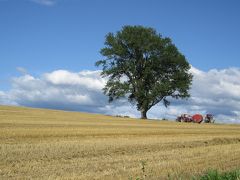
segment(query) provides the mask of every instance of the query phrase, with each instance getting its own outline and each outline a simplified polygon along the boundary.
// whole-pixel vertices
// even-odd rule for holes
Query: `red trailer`
[[[201,123],[203,120],[203,116],[200,114],[196,114],[192,116],[192,118],[193,122],[197,123]]]

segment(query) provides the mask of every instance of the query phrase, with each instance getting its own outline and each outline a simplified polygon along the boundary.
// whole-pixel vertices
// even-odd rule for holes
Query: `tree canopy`
[[[124,26],[121,30],[116,33],[107,33],[105,41],[105,46],[100,52],[104,58],[96,62],[96,66],[101,66],[103,70],[101,75],[108,78],[107,82],[104,88],[104,92],[109,98],[109,102],[122,97],[127,97],[130,102],[135,105],[141,113],[141,118],[146,119],[148,110],[155,105],[162,101],[166,107],[170,104],[169,97],[177,99],[187,98],[190,96],[189,91],[192,80],[192,76],[189,72],[190,66],[185,57],[176,47],[172,42],[170,38],[164,37],[157,33],[155,29],[141,26]]]

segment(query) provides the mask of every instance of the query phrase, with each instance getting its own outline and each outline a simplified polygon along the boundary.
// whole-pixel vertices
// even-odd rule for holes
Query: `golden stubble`
[[[0,179],[132,179],[140,178],[145,179],[165,179],[188,178],[199,175],[209,169],[216,169],[220,171],[234,170],[240,167],[240,125],[208,124],[196,124],[180,123],[164,121],[144,120],[125,118],[119,118],[108,116],[93,114],[27,108],[0,106]]]

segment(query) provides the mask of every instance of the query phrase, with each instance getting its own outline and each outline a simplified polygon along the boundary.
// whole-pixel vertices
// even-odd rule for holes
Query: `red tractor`
[[[177,117],[176,121],[181,122],[192,122],[192,116],[188,114],[182,114],[182,115]]]
[[[214,115],[208,114],[206,115],[204,119],[203,116],[200,114],[196,114],[192,116],[188,114],[182,114],[182,115],[177,117],[176,121],[179,122],[190,122],[199,123],[203,122],[203,119],[205,123],[214,123],[213,116]]]

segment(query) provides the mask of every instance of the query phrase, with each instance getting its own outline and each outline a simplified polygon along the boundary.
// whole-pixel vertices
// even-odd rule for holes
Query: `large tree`
[[[122,97],[128,97],[129,101],[137,106],[137,108],[141,113],[141,118],[146,119],[147,117],[147,111],[156,104],[162,101],[166,107],[171,104],[168,98],[169,97],[177,99],[180,98],[186,98],[190,96],[189,91],[192,79],[192,76],[189,72],[190,66],[185,57],[179,51],[169,38],[164,38],[152,28],[140,26],[124,26],[121,31],[115,33],[107,33],[105,41],[105,47],[101,49],[100,53],[103,55],[104,59],[96,62],[96,66],[103,66],[102,76],[109,78],[104,88],[104,92],[109,98],[109,102]]]

